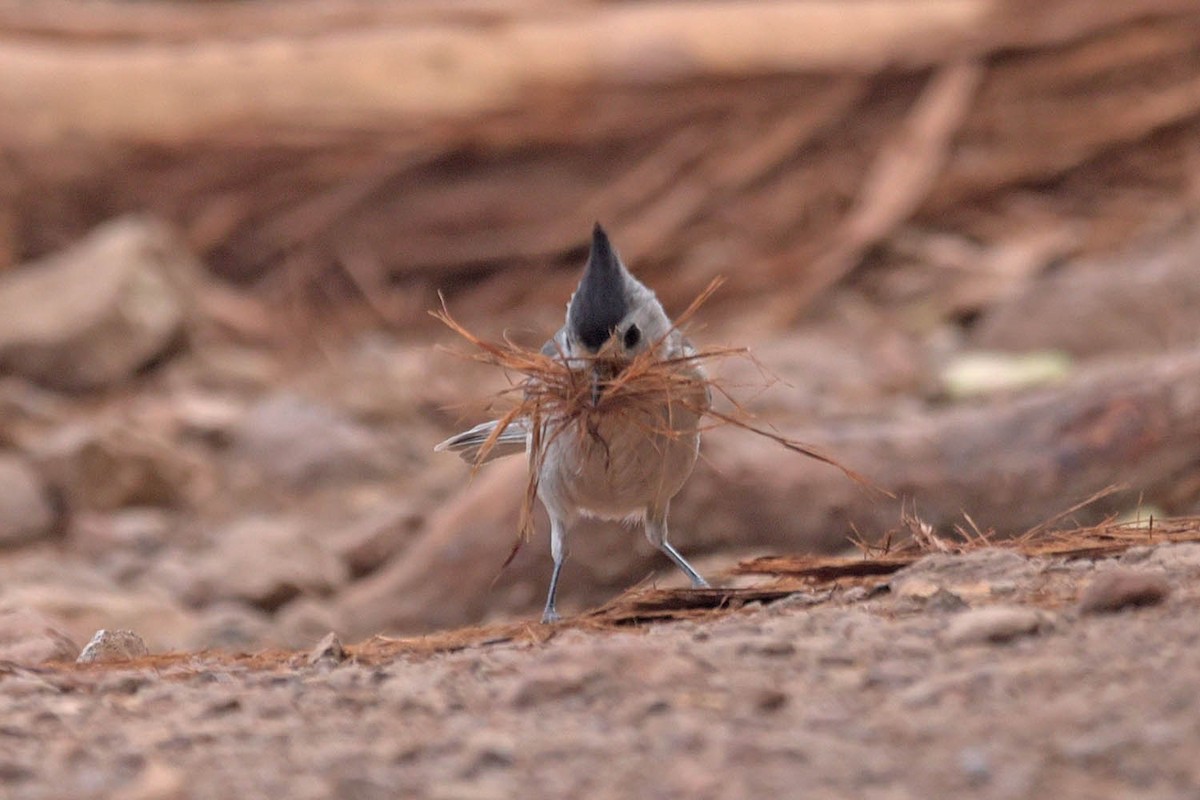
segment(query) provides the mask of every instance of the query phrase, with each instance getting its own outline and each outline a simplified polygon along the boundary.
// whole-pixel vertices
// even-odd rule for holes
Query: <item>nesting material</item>
[[[594,356],[565,358],[563,354],[528,350],[507,339],[498,342],[483,340],[455,320],[445,307],[431,314],[475,347],[472,359],[501,368],[513,378],[513,384],[495,398],[496,403],[509,405],[476,456],[476,467],[484,462],[506,429],[519,420],[527,420],[532,439],[529,475],[519,527],[523,539],[531,535],[533,510],[547,437],[570,435],[600,439],[601,420],[622,416],[631,424],[645,426],[647,433],[675,437],[684,433],[655,423],[665,396],[670,406],[698,416],[702,429],[728,424],[771,440],[788,449],[836,467],[857,482],[871,486],[864,477],[815,448],[754,424],[750,417],[721,383],[692,368],[731,357],[753,358],[746,348],[717,347],[697,350],[693,354],[664,359],[657,356],[665,337],[627,363],[619,359],[609,343]],[[676,320],[673,331],[685,325],[723,282],[718,278],[713,281]],[[726,412],[713,408],[709,398],[718,396],[728,401],[732,411]],[[605,377],[598,392],[592,378],[597,374]],[[555,425],[548,431],[543,422],[554,419]]]

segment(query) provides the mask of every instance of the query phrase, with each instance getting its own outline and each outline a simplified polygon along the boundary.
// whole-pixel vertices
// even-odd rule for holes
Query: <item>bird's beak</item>
[[[618,369],[614,364],[616,356],[616,338],[614,333],[605,343],[596,354],[591,366],[591,394],[593,406],[597,406],[607,383],[613,379]]]
[[[591,395],[593,407],[598,406],[600,397],[603,390],[603,383],[601,373],[600,366],[598,363],[592,365],[591,372]]]

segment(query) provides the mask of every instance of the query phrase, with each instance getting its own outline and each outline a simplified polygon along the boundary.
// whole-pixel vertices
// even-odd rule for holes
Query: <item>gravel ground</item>
[[[691,620],[610,632],[563,625],[539,642],[483,644],[454,652],[380,656],[364,644],[346,662],[308,664],[303,654],[264,655],[258,661],[203,654],[139,665],[56,666],[36,670],[0,665],[0,795],[9,798],[388,798],[627,797],[986,798],[1085,797],[1194,798],[1200,790],[1200,724],[1196,687],[1200,685],[1199,544],[1138,548],[1112,561],[1033,560],[994,551],[928,558],[871,587],[845,586]]]

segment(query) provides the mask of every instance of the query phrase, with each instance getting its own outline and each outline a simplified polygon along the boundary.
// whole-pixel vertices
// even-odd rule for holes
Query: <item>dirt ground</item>
[[[124,666],[0,667],[0,778],[7,798],[197,798],[810,797],[917,798],[1194,797],[1200,778],[1195,685],[1200,678],[1200,633],[1193,621],[1200,602],[1200,543],[1137,546],[1109,559],[1030,558],[989,548],[962,555],[930,555],[890,576],[815,586],[772,602],[701,614],[689,620],[599,631],[579,617],[552,628],[531,625],[471,631],[472,643],[452,648],[447,639],[367,641],[340,663],[287,652],[235,658],[211,653],[159,658]]]

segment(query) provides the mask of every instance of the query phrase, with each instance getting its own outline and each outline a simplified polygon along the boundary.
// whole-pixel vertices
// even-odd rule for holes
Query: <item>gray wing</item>
[[[435,446],[435,452],[455,452],[468,464],[486,463],[498,458],[525,452],[528,438],[528,430],[526,421],[522,419],[512,421],[499,436],[483,462],[478,462],[479,453],[483,445],[492,434],[498,424],[496,420],[483,423],[449,438]]]
[[[477,462],[481,448],[496,428],[498,421],[491,421],[480,424],[468,430],[451,437],[435,446],[435,452],[455,452],[468,464],[486,463],[498,458],[525,452],[527,447],[529,428],[528,420],[519,419],[512,421],[499,437],[483,462]],[[548,356],[561,355],[564,351],[564,331],[562,329],[542,346],[541,353]]]

